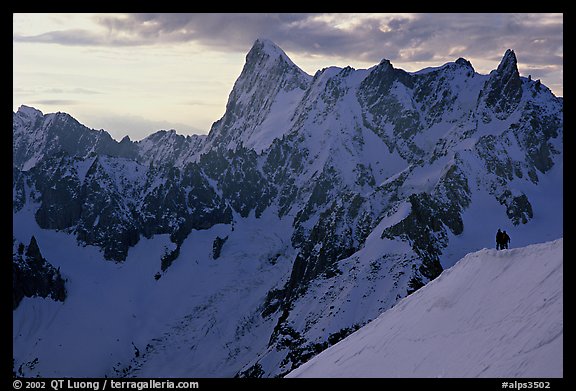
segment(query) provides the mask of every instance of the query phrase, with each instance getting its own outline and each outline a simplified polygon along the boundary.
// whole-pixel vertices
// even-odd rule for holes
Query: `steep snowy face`
[[[229,96],[225,115],[214,124],[209,134],[204,151],[214,148],[221,148],[234,149],[241,146],[253,148],[259,152],[263,149],[268,147],[275,138],[279,137],[289,129],[292,111],[303,95],[311,78],[293,63],[284,52],[271,41],[264,39],[258,39],[246,56],[246,63]]]
[[[308,77],[272,41],[256,40],[229,98],[226,112],[206,137],[184,137],[172,131],[159,131],[142,140],[102,143],[111,136],[76,123],[70,132],[73,143],[62,143],[61,128],[45,125],[60,114],[43,114],[25,106],[14,115],[14,150],[13,187],[15,239],[28,244],[32,235],[42,239],[42,251],[57,235],[68,238],[67,247],[78,259],[111,260],[122,276],[109,280],[108,262],[94,263],[97,276],[106,275],[110,291],[124,279],[162,297],[162,307],[138,313],[152,323],[176,295],[181,306],[164,324],[133,342],[147,354],[131,357],[132,346],[112,346],[104,333],[88,352],[98,359],[101,372],[89,375],[118,375],[118,361],[122,374],[224,376],[282,376],[395,305],[397,301],[426,285],[468,252],[492,245],[495,229],[508,228],[514,246],[562,237],[563,142],[563,103],[542,84],[519,76],[514,53],[507,51],[499,68],[488,75],[477,74],[466,59],[411,73],[396,68],[386,59],[369,69],[327,67]],[[87,276],[65,259],[59,262],[59,248],[46,248],[46,259],[70,271],[69,284],[81,284]],[[34,362],[34,350],[21,338],[15,348],[20,364]],[[68,297],[106,307],[115,298],[85,298],[73,292]],[[116,362],[97,350],[103,345],[117,350]],[[36,310],[38,303],[24,297],[22,313]],[[26,374],[55,374],[46,363]],[[140,261],[147,265],[133,281],[131,276]],[[79,306],[67,306],[66,315],[73,319]],[[51,331],[55,339],[66,340],[66,332]],[[46,346],[41,361],[56,353]],[[187,345],[179,354],[175,364],[173,350]],[[119,323],[112,333],[126,335]],[[83,370],[67,360],[77,375]],[[63,343],[72,355],[75,344]],[[162,243],[163,248],[152,251],[153,243]],[[34,137],[51,143],[25,141]],[[67,134],[72,120],[62,124]]]
[[[31,107],[21,105],[16,113],[13,113],[13,152],[14,164],[17,166],[22,166],[31,158],[35,151],[33,150],[29,150],[30,146],[27,144],[43,143],[43,136],[39,131],[42,127],[44,121],[44,117],[42,112]]]
[[[469,254],[433,281],[348,337],[328,349],[290,373],[286,377],[447,377],[540,378],[563,377],[563,239],[502,251],[485,249]]]

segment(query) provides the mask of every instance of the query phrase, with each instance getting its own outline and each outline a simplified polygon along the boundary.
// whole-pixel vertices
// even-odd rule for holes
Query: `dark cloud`
[[[246,52],[257,37],[269,38],[288,52],[315,55],[349,57],[376,63],[385,58],[395,62],[401,62],[434,60],[452,61],[459,57],[499,60],[508,48],[514,49],[519,57],[533,59],[539,65],[561,65],[563,41],[563,23],[561,15],[535,14],[413,14],[408,16],[364,15],[348,28],[340,28],[333,17],[321,18],[318,14],[296,13],[277,14],[271,13],[249,14],[234,13],[200,14],[196,13],[166,14],[103,15],[96,18],[97,23],[104,27],[105,33],[82,30],[54,31],[35,36],[14,35],[14,40],[20,42],[42,42],[69,45],[109,45],[113,46],[146,45],[194,41],[217,50]]]

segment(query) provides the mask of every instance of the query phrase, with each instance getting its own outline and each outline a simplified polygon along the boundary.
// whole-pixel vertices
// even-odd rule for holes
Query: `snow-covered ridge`
[[[198,158],[197,153],[205,139],[205,135],[189,135],[185,136],[177,134],[175,130],[160,130],[139,141],[133,141],[126,135],[120,142],[112,138],[109,133],[102,129],[98,130],[92,129],[80,123],[68,114],[59,112],[47,114],[28,106],[22,105],[13,116],[13,137],[14,165],[27,172],[43,159],[63,151],[72,156],[85,159],[94,154],[130,158],[144,164],[173,164],[179,167]]]
[[[365,326],[292,372],[286,377],[439,377],[550,378],[563,376],[563,238],[554,241],[507,250],[484,249],[467,255],[437,278]]]
[[[77,147],[83,153],[96,151],[114,155],[121,149],[121,156],[131,155],[146,163],[167,160],[181,166],[198,159],[200,154],[216,147],[234,149],[241,145],[255,150],[259,153],[270,147],[273,141],[299,129],[303,107],[308,111],[316,109],[306,104],[310,97],[325,93],[335,84],[354,85],[349,95],[353,96],[363,78],[381,72],[393,74],[403,73],[413,78],[411,83],[432,73],[449,80],[446,86],[434,85],[432,89],[425,91],[428,96],[442,93],[451,99],[456,96],[462,102],[460,107],[449,109],[461,115],[469,115],[478,102],[480,92],[489,75],[481,75],[475,72],[469,61],[460,58],[453,62],[412,72],[395,69],[389,60],[384,59],[377,65],[366,70],[348,71],[341,77],[342,68],[330,67],[317,72],[315,77],[331,81],[331,85],[315,82],[313,78],[294,64],[282,49],[269,39],[259,38],[254,43],[246,58],[246,64],[231,93],[227,105],[228,110],[221,119],[215,122],[208,136],[196,136],[184,138],[173,131],[159,131],[138,142],[133,142],[128,139],[117,142],[104,130],[96,131],[79,124],[74,124],[83,128],[82,132],[88,134]],[[14,145],[17,167],[31,168],[47,153],[51,152],[59,143],[50,126],[53,117],[58,116],[73,120],[67,113],[43,114],[39,110],[23,105],[14,114],[14,134],[22,135],[33,120],[44,120],[43,131],[36,135],[33,142],[25,142],[23,146]],[[406,88],[400,78],[392,84],[396,101],[390,103],[395,105],[399,103],[407,109],[405,115],[418,115],[428,120],[430,106],[437,111],[441,100],[414,103],[414,92]],[[508,49],[497,69],[489,74],[518,74],[515,52]],[[351,110],[343,119],[356,118],[363,113]],[[347,98],[346,106],[355,105],[354,99]],[[462,118],[445,117],[451,123]],[[429,142],[432,146],[436,141],[434,137]],[[112,144],[122,144],[122,149]],[[26,159],[19,157],[26,152]],[[166,136],[157,137],[160,132]],[[475,79],[469,83],[468,78]]]
[[[22,105],[18,108],[17,113],[20,114],[20,117],[24,117],[33,118],[38,116],[42,116],[43,114],[41,111],[32,107],[24,105]]]

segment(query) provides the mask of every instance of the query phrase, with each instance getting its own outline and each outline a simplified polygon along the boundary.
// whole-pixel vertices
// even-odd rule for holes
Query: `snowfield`
[[[160,272],[160,258],[175,246],[166,235],[157,235],[151,239],[142,239],[129,253],[127,260],[122,263],[106,262],[97,247],[78,245],[72,237],[65,233],[41,229],[35,224],[33,214],[25,209],[15,216],[13,233],[27,242],[32,234],[36,237],[45,257],[62,270],[67,282],[68,297],[64,303],[40,297],[25,297],[13,314],[13,337],[18,375],[26,377],[89,377],[120,376],[157,377],[160,372],[165,377],[232,377],[256,350],[265,348],[274,325],[271,320],[260,321],[259,306],[269,289],[290,270],[286,254],[293,252],[287,239],[288,220],[282,221],[268,212],[258,220],[252,217],[238,221],[234,230],[226,225],[217,225],[208,230],[193,231],[182,247],[179,257],[167,272],[157,280],[153,277]],[[228,238],[218,260],[212,259],[212,243],[217,235]]]
[[[402,300],[397,305],[354,333],[290,373],[286,377],[483,377],[548,378],[563,377],[563,238],[554,241],[508,250],[485,249],[469,254],[424,287]]]

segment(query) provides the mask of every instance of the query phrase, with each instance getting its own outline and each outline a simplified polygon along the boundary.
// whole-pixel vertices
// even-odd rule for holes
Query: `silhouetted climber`
[[[502,235],[502,239],[501,248],[508,249],[508,245],[510,241],[510,238],[506,231],[503,231]]]
[[[496,249],[499,250],[503,248],[503,233],[499,228],[496,235]]]

